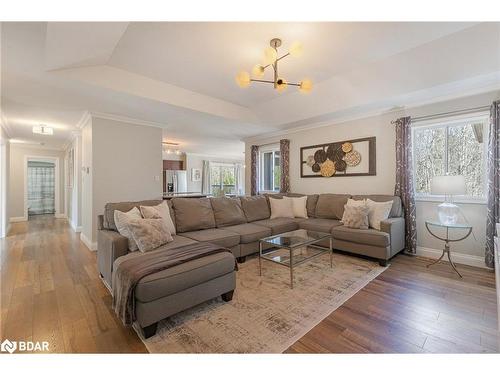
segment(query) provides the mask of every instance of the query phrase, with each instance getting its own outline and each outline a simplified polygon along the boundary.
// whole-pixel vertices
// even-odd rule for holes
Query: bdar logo
[[[3,341],[0,346],[0,350],[3,352],[8,352],[12,354],[16,349],[17,348],[17,344],[14,340],[14,342],[11,342],[11,341],[7,339]]]

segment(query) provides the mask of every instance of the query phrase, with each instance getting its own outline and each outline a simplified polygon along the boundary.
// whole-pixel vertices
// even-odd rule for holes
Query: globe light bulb
[[[238,73],[235,79],[237,84],[240,86],[238,87],[244,88],[248,87],[250,84],[250,75],[249,73],[245,71],[242,71]]]
[[[300,82],[299,91],[303,93],[310,93],[312,90],[312,85],[313,87],[312,81],[308,79],[305,79]]]
[[[294,57],[298,57],[302,56],[303,52],[303,45],[299,42],[293,42],[289,50],[290,55]]]
[[[277,81],[277,85],[276,90],[279,92],[283,92],[287,87],[287,82],[283,79],[279,78]]]
[[[267,64],[272,64],[276,61],[277,57],[277,52],[274,48],[270,47],[269,47],[264,50],[264,62],[267,66]]]
[[[262,65],[258,64],[253,67],[252,72],[253,75],[258,78],[262,78],[264,75],[264,68]]]

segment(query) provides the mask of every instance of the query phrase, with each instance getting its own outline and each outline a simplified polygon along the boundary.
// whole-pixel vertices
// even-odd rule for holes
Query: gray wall
[[[111,202],[128,201],[160,198],[162,194],[162,130],[158,128],[93,117],[88,132],[82,131],[82,167],[90,166],[88,175],[84,171],[83,180],[82,204],[83,212],[83,233],[94,246],[97,236],[97,215],[102,214],[106,203]]]

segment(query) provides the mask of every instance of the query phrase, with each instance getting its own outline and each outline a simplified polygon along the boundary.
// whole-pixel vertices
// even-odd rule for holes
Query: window
[[[213,164],[211,167],[211,174],[212,194],[217,197],[223,196],[227,194],[235,194],[236,190],[235,166],[231,164]]]
[[[467,197],[478,199],[485,198],[485,162],[487,142],[487,134],[486,130],[487,116],[476,116],[468,118],[442,120],[441,122],[430,125],[416,125],[413,129],[413,153],[416,196],[428,196],[431,192],[431,181],[434,176],[447,174],[454,175],[463,175],[466,181]]]
[[[279,145],[275,145],[265,148],[260,151],[260,170],[259,187],[259,191],[275,192],[279,192],[280,188],[280,178],[281,174],[280,167],[280,156]]]

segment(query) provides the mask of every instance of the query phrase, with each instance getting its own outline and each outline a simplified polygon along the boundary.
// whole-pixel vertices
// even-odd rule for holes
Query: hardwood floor
[[[497,352],[499,348],[496,315],[495,282],[493,273],[482,269],[464,266],[459,267],[465,278],[460,280],[446,263],[426,269],[427,260],[401,255],[394,259],[388,269],[289,348],[287,353],[369,353],[418,353],[423,352],[444,353]],[[48,341],[51,352],[96,352],[103,353],[122,352],[139,353],[147,351],[133,329],[124,327],[111,310],[111,297],[99,279],[96,264],[96,253],[88,250],[64,220],[50,217],[38,217],[30,222],[13,224],[8,237],[0,240],[1,252],[1,339]]]

